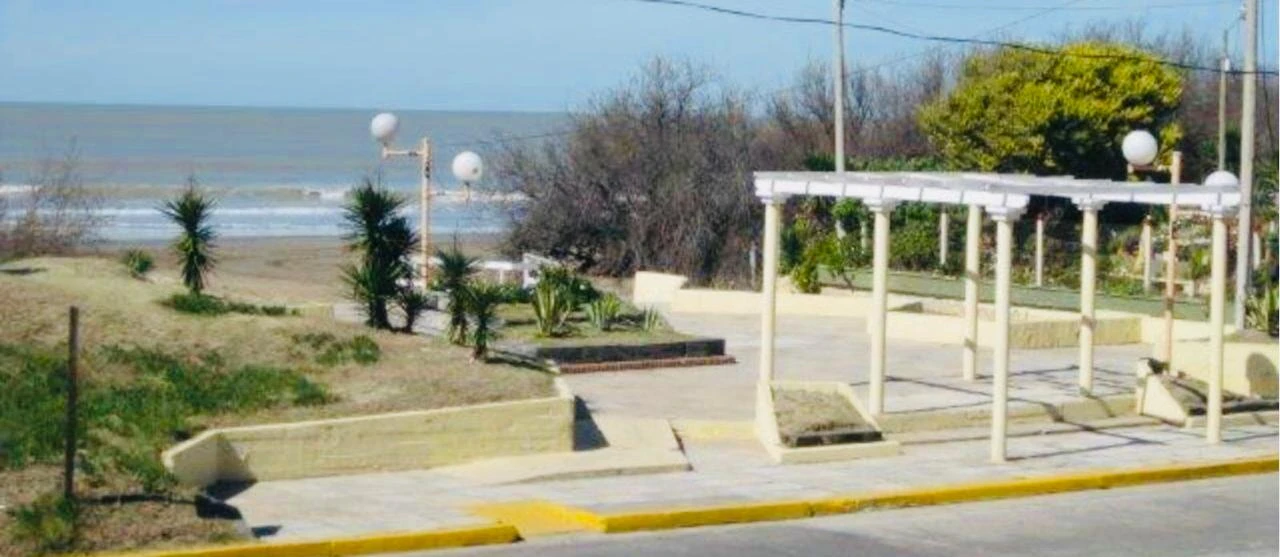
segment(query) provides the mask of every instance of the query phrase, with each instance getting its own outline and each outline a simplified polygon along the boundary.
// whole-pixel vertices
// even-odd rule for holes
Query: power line
[[[1053,56],[1093,59],[1105,59],[1149,62],[1185,70],[1218,73],[1220,68],[1195,65],[1135,55],[1074,53],[1021,43],[1013,43],[1004,41],[914,33],[882,26],[852,23],[843,23],[845,27],[917,40],[950,43],[1000,47]],[[678,6],[753,19],[788,23],[825,25],[832,26],[837,24],[834,20],[819,18],[771,15],[705,4],[683,0],[629,0],[634,2]],[[1242,70],[1231,70],[1231,74],[1240,75],[1249,74],[1280,75],[1280,72],[1273,70],[1259,70],[1255,72],[1246,72]]]
[[[966,5],[924,2],[889,0],[867,0],[867,3],[913,7],[922,7],[942,9],[957,9],[969,11],[975,10],[996,11],[1019,11],[1036,10],[1041,8],[1034,6],[1006,5],[995,5],[976,3]],[[1225,4],[1234,3],[1229,0],[1206,1],[1124,6],[1081,6],[1068,8],[1073,11],[1119,11],[1178,8],[1204,6],[1220,6]]]
[[[477,145],[502,145],[513,142],[569,136],[573,134],[575,130],[561,130],[557,131],[535,134],[501,137],[491,140],[454,141],[440,144],[441,147],[453,147]],[[1056,11],[1068,8],[1072,5],[1085,0],[1068,0],[1060,4],[1045,8],[1040,8],[1037,12],[972,35],[971,39],[997,32]],[[850,70],[849,74],[860,74],[865,73],[911,59],[918,58],[948,47],[949,45],[936,46],[914,53],[881,61],[869,66],[865,66]],[[764,94],[775,94],[787,92],[800,88],[802,86],[792,86],[771,91]]]

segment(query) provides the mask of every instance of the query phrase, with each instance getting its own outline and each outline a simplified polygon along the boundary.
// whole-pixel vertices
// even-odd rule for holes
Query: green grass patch
[[[296,346],[309,349],[313,354],[314,361],[319,364],[330,367],[350,362],[354,362],[361,365],[371,365],[378,362],[381,358],[381,350],[378,344],[373,339],[366,335],[358,335],[346,340],[341,340],[331,333],[307,333],[295,335],[291,338]]]
[[[85,465],[103,472],[125,472],[146,486],[159,486],[164,482],[155,476],[159,450],[195,432],[194,418],[280,406],[321,404],[332,399],[325,387],[292,369],[257,365],[231,365],[217,352],[188,355],[136,347],[108,346],[84,355],[80,410],[81,439],[85,439]],[[0,344],[0,383],[7,386],[0,391],[0,468],[19,468],[35,462],[52,462],[60,458],[63,447],[63,422],[66,386],[66,359],[61,351],[41,346]]]
[[[296,315],[300,313],[296,310],[292,310],[282,305],[259,305],[233,301],[205,294],[182,293],[175,294],[164,300],[162,304],[179,312],[197,315],[217,316],[232,313],[251,315],[275,316]]]

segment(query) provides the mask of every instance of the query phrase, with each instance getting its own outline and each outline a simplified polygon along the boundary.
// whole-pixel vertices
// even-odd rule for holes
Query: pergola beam
[[[1011,370],[1009,344],[1012,265],[1012,224],[1022,215],[1032,194],[1070,199],[1084,209],[1081,298],[1080,386],[1087,391],[1092,388],[1094,301],[1096,283],[1097,211],[1107,202],[1130,202],[1157,205],[1196,205],[1214,215],[1211,303],[1210,395],[1206,434],[1210,443],[1221,439],[1223,332],[1225,293],[1226,226],[1223,217],[1241,201],[1238,186],[1169,185],[1000,174],[937,172],[873,173],[759,172],[755,174],[756,195],[765,203],[764,275],[762,302],[760,385],[765,388],[773,380],[777,266],[782,199],[792,194],[862,199],[875,214],[871,359],[869,410],[874,414],[883,413],[886,351],[885,340],[890,211],[900,201],[969,205],[966,239],[965,312],[967,321],[963,363],[965,379],[976,378],[978,272],[982,211],[986,211],[997,224],[996,305],[996,336],[994,345],[991,459],[998,462],[1006,458],[1008,379]]]

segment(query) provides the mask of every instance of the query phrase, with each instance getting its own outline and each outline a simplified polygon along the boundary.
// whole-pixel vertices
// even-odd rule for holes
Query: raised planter
[[[897,455],[901,450],[898,442],[884,439],[879,424],[863,407],[848,384],[828,381],[775,381],[771,386],[760,386],[757,395],[757,435],[774,461],[782,464],[824,462]],[[796,392],[832,400],[838,408],[831,409],[836,413],[830,426],[791,428],[789,423],[779,427],[779,397],[789,392]]]
[[[529,343],[500,343],[495,347],[499,352],[532,362],[550,362],[554,365],[569,364],[586,364],[659,360],[699,359],[725,356],[725,343],[723,339],[711,338],[694,338],[694,339],[637,344],[591,344],[573,345],[569,344],[549,346]]]

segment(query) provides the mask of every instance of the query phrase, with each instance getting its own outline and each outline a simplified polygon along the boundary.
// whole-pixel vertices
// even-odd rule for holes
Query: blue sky
[[[757,21],[675,7],[611,0],[0,0],[0,101],[205,105],[242,105],[470,110],[566,110],[579,106],[592,94],[625,81],[645,59],[662,54],[706,64],[732,84],[762,90],[782,88],[809,59],[828,60],[832,49],[830,31],[822,27]],[[1237,1],[1196,0],[848,0],[847,20],[937,34],[971,36],[1036,14],[1048,7],[1067,5],[1004,30],[1005,38],[1043,39],[1093,20],[1143,18],[1153,30],[1193,28],[1214,41],[1238,12]],[[869,64],[925,50],[930,44],[853,30],[846,35],[850,65]],[[831,0],[702,0],[717,5],[783,15],[830,17]],[[1275,65],[1276,0],[1263,1],[1264,59]],[[938,6],[987,6],[995,9],[949,9]],[[1181,4],[1176,8],[1147,9],[1143,6]]]

